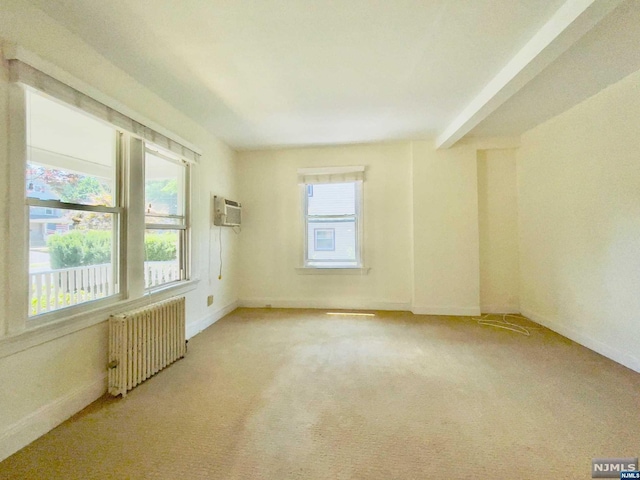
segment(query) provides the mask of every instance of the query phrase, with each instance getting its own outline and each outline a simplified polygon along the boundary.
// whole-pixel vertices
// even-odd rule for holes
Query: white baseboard
[[[395,302],[388,302],[342,299],[335,300],[331,299],[324,299],[320,300],[312,299],[289,299],[267,298],[255,298],[253,299],[244,299],[240,300],[240,306],[250,308],[262,308],[266,307],[279,308],[324,309],[369,310],[398,311],[410,311],[415,314],[440,315],[472,316],[480,314],[480,307],[420,306],[413,306],[409,303]]]
[[[524,307],[521,310],[522,315],[547,328],[571,340],[635,371],[640,373],[640,358],[621,351],[616,348],[595,339],[590,336],[549,318],[538,314]]]
[[[235,301],[228,305],[215,311],[203,318],[195,322],[188,323],[186,326],[186,339],[190,339],[210,326],[220,319],[238,308],[240,301]]]
[[[99,376],[91,383],[76,389],[31,413],[13,424],[0,433],[0,462],[51,430],[99,398],[107,392],[107,372]]]
[[[314,299],[289,299],[267,298],[255,298],[253,299],[244,299],[240,300],[240,306],[248,308],[263,308],[267,307],[278,308],[322,309],[357,310],[373,310],[396,311],[410,311],[410,303],[394,302],[387,302],[360,300],[342,299],[324,299],[320,300]]]
[[[481,311],[480,307],[466,307],[444,306],[413,306],[410,311],[417,315],[422,315],[465,316],[475,316],[480,315]]]
[[[504,305],[481,305],[480,309],[483,314],[520,314],[520,306],[516,304],[506,304]]]

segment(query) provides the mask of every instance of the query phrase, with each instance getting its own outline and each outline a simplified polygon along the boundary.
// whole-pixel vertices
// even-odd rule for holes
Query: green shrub
[[[51,266],[54,269],[69,268],[83,266],[101,264],[110,262],[111,256],[111,249],[112,235],[111,231],[91,230],[86,231],[72,231],[66,234],[49,236],[46,241],[49,248]]]
[[[177,233],[166,232],[168,233],[146,234],[145,239],[145,261],[164,261],[175,260],[177,257]]]
[[[112,232],[108,231],[91,230],[86,233],[84,238],[83,265],[96,265],[110,262],[112,251]]]
[[[51,267],[55,269],[59,269],[108,263],[111,261],[112,245],[112,232],[104,230],[75,230],[65,234],[50,235],[47,239],[47,244],[49,248]],[[145,261],[168,261],[177,259],[177,234],[172,232],[149,234],[145,235]]]

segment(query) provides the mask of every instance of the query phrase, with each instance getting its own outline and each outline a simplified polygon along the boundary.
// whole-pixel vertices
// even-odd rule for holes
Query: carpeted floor
[[[628,456],[640,455],[640,375],[538,326],[527,336],[476,324],[468,318],[417,316],[407,313],[377,312],[375,317],[333,316],[316,310],[239,309],[190,341],[188,356],[133,390],[125,399],[104,398],[0,464],[0,478],[23,479],[308,479],[516,479],[590,479],[591,457]]]

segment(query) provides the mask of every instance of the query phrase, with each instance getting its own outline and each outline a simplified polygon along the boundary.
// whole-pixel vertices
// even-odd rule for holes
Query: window
[[[314,228],[314,251],[335,251],[335,228]]]
[[[154,149],[147,148],[145,154],[145,203],[146,207],[145,218],[145,262],[144,266],[145,288],[150,288],[186,279],[186,265],[187,223],[186,219],[187,205],[187,183],[188,167],[178,159]]]
[[[346,167],[327,170],[302,169],[299,173],[299,182],[303,187],[304,209],[304,268],[362,268],[362,209],[361,205],[363,172],[363,167]]]
[[[6,333],[16,334],[53,321],[66,320],[47,330],[47,335],[53,335],[69,323],[84,325],[103,322],[103,314],[88,316],[83,313],[142,299],[145,292],[158,287],[166,288],[189,278],[189,170],[199,159],[198,152],[110,107],[115,102],[105,97],[102,103],[14,58],[8,60],[12,81],[9,87],[10,135],[9,147],[10,167],[9,216],[12,227],[8,240],[13,255],[8,259],[9,269],[16,274],[8,287],[7,306],[14,314],[6,320]]]
[[[127,243],[121,238],[123,205],[120,192],[124,186],[120,143],[133,138],[116,128],[34,90],[28,88],[25,92],[26,110],[26,202],[29,207],[29,316],[35,316],[75,305],[118,295],[122,289],[121,267],[119,261]],[[130,177],[129,189],[139,189],[144,181],[145,224],[129,228],[144,228],[144,288],[153,288],[187,279],[187,258],[188,166],[177,155],[138,140],[137,144],[144,149],[144,178]]]
[[[120,174],[120,163],[117,153],[117,131],[113,128],[31,89],[25,92],[26,108],[26,202],[28,206],[29,240],[29,305],[28,316],[32,316],[70,306],[115,295],[119,292],[118,266],[119,250],[118,233],[122,211],[116,181]]]

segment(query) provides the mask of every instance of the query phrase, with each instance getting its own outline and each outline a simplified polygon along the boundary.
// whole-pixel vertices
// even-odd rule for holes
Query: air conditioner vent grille
[[[229,200],[222,197],[214,196],[213,207],[213,223],[217,226],[241,226],[241,217],[242,207],[240,202]]]

